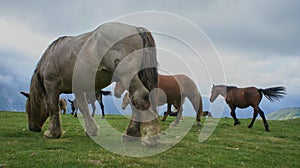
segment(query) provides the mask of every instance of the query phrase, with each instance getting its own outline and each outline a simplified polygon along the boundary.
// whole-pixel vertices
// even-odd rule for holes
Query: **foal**
[[[224,97],[231,110],[231,113],[230,113],[234,120],[234,125],[240,124],[240,121],[237,119],[235,111],[236,107],[241,108],[246,108],[250,106],[254,108],[253,118],[251,122],[248,127],[248,128],[252,128],[255,120],[259,113],[264,123],[265,129],[268,132],[270,132],[268,124],[263,111],[259,108],[259,104],[261,100],[263,95],[269,100],[272,101],[278,100],[284,96],[285,92],[285,88],[281,86],[279,87],[275,87],[264,89],[258,89],[254,87],[240,88],[233,86],[217,85],[213,85],[211,92],[210,102],[212,102],[220,95]]]
[[[60,110],[64,113],[62,114],[66,114],[67,103],[65,99],[64,98],[60,98],[59,100],[59,104]]]

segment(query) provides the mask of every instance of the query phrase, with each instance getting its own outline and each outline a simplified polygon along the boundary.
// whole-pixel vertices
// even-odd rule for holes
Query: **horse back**
[[[253,87],[247,87],[245,88],[230,88],[227,92],[226,96],[226,100],[227,104],[228,104],[241,108],[245,108],[251,106],[253,106],[259,103],[261,99],[262,95],[260,93],[257,88]]]
[[[176,101],[180,101],[181,97],[181,91],[178,81],[175,77],[176,76],[168,75],[160,75],[159,73],[158,78],[158,87],[164,91],[167,97],[167,99],[168,103],[172,103]]]

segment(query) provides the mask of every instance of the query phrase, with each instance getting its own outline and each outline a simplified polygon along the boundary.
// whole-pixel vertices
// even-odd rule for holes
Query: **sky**
[[[280,85],[286,86],[288,95],[300,95],[300,75],[299,71],[300,63],[300,2],[296,0],[279,0],[275,1],[269,0],[229,0],[225,1],[217,0],[206,1],[202,0],[181,1],[177,0],[155,1],[136,1],[132,0],[122,1],[113,0],[109,1],[94,0],[82,1],[77,0],[53,1],[1,1],[0,0],[0,82],[9,85],[18,82],[28,88],[31,76],[38,61],[49,44],[60,36],[69,35],[76,35],[93,30],[103,23],[138,12],[151,11],[157,11],[184,19],[193,26],[197,27],[207,39],[215,50],[220,63],[207,62],[202,65],[193,65],[193,58],[187,56],[172,60],[172,66],[164,67],[168,62],[163,59],[164,50],[159,51],[158,58],[161,62],[162,70],[174,67],[176,73],[180,73],[181,68],[178,68],[182,60],[188,66],[198,66],[199,70],[192,69],[202,95],[209,96],[212,83],[234,85],[241,87],[248,86],[256,86],[260,88],[265,88]],[[192,42],[199,37],[183,25],[173,25],[169,32],[181,32],[185,41]],[[176,40],[172,42],[159,34],[155,35],[157,46],[162,49],[170,46],[169,51],[176,47]],[[215,80],[201,75],[206,69],[210,74],[214,74],[214,66],[224,71],[225,80]],[[152,18],[158,29],[172,25],[161,17]],[[195,44],[191,47],[202,48]],[[207,63],[208,69],[202,68]],[[204,62],[208,56],[203,56]],[[168,30],[164,29],[164,33],[168,33]]]

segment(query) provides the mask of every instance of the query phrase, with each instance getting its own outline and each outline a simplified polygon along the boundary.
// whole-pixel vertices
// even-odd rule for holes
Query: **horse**
[[[59,101],[59,105],[60,109],[64,115],[65,114],[66,114],[67,105],[67,101],[63,98],[60,98]]]
[[[27,97],[26,108],[29,130],[31,131],[40,132],[47,118],[50,117],[48,129],[43,133],[46,138],[59,138],[62,134],[62,130],[60,121],[58,101],[61,93],[69,94],[74,93],[78,101],[78,106],[83,115],[85,122],[85,131],[88,136],[96,136],[99,129],[94,119],[90,115],[86,98],[84,93],[106,87],[115,81],[120,82],[129,89],[133,105],[139,110],[148,111],[153,111],[151,107],[149,96],[152,89],[156,88],[157,84],[157,62],[155,41],[151,33],[146,28],[115,22],[109,22],[103,24],[92,31],[75,36],[66,36],[60,37],[49,45],[37,65],[32,76],[30,86],[30,93],[21,93]],[[160,130],[160,127],[157,116],[153,120],[140,124],[129,123],[128,128],[132,130],[131,132],[126,132],[126,135],[141,137],[144,144],[151,146],[156,144]],[[152,114],[155,116],[155,110]]]
[[[162,119],[162,122],[166,120],[167,116],[171,114],[171,106],[173,105],[177,110],[178,116],[177,114],[176,120],[172,123],[175,127],[178,124],[182,115],[183,107],[182,109],[182,104],[183,104],[186,97],[190,100],[196,113],[196,117],[197,125],[201,125],[200,120],[201,122],[202,110],[202,99],[200,93],[197,88],[196,84],[187,76],[182,74],[172,75],[164,75],[158,74],[158,88],[162,90],[165,94],[167,100],[159,100],[158,101],[157,105],[161,106],[165,104],[166,103],[168,104],[167,109],[167,111]],[[116,83],[115,89],[114,90],[114,94],[116,97],[120,97],[121,95],[125,90],[120,83]],[[123,110],[130,102],[130,94],[126,93],[123,99],[122,108]],[[162,96],[159,98],[157,99],[160,99]]]
[[[248,128],[252,128],[255,121],[259,113],[263,121],[265,127],[265,131],[270,132],[268,123],[267,122],[266,118],[263,111],[259,108],[259,103],[261,102],[263,95],[269,100],[272,102],[281,98],[282,98],[285,93],[285,88],[282,86],[274,87],[263,89],[259,89],[255,87],[253,87],[239,88],[235,86],[217,85],[213,85],[211,92],[210,101],[211,102],[212,102],[220,95],[224,97],[226,102],[229,106],[231,110],[231,113],[230,113],[234,120],[234,125],[238,125],[241,122],[237,119],[235,111],[236,108],[246,108],[250,106],[252,107],[254,111],[252,120],[250,124],[249,123]]]
[[[92,117],[96,116],[95,115],[96,108],[95,103],[97,100],[100,105],[102,113],[102,119],[104,119],[105,115],[104,109],[104,105],[102,100],[103,94],[104,96],[111,95],[111,91],[107,91],[99,90],[95,92],[97,93],[91,92],[87,92],[86,95],[87,102],[92,105],[93,112],[92,113]],[[72,100],[68,99],[68,100],[71,104],[71,108],[72,110],[71,114],[75,116],[73,117],[77,117],[78,106],[75,98],[72,102]]]

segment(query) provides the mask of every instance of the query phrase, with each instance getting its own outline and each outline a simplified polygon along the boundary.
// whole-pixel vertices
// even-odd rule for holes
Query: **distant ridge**
[[[300,107],[294,107],[292,108],[287,108],[267,114],[267,119],[270,120],[285,120],[289,119],[300,118]]]

